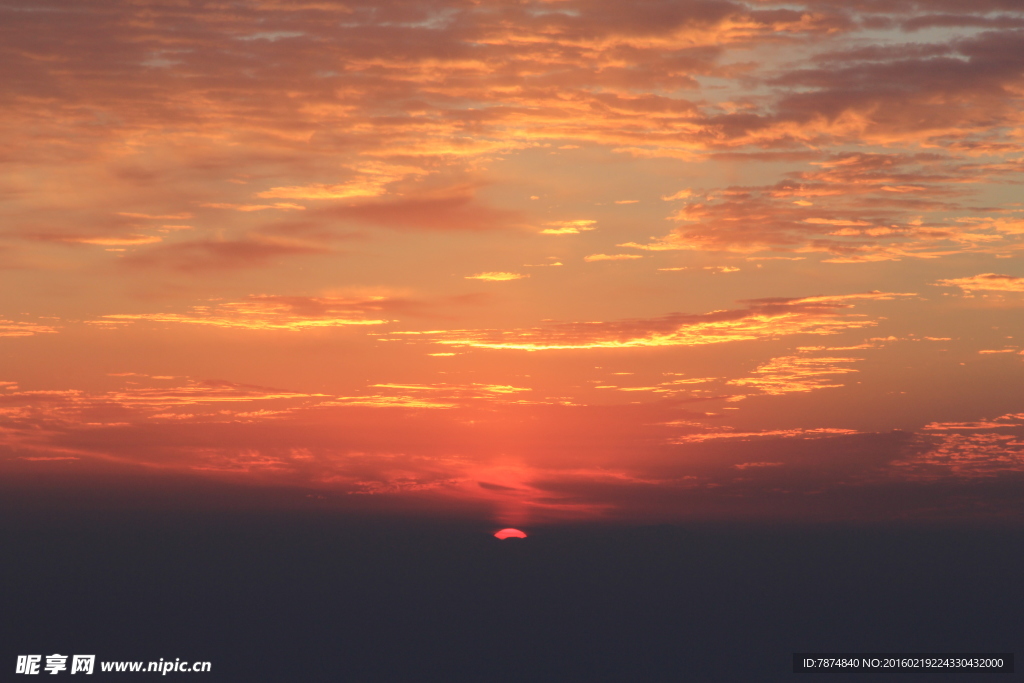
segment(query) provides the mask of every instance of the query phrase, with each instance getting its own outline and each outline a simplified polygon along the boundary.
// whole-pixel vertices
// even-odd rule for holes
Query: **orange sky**
[[[568,520],[809,519],[1004,519],[1018,516],[1024,468],[1024,206],[1024,9],[1017,0],[590,1],[16,0],[0,8],[2,350],[0,471],[38,481],[74,475],[84,488],[115,470],[128,487],[178,475],[288,490],[339,506],[366,505],[469,514],[514,527]]]

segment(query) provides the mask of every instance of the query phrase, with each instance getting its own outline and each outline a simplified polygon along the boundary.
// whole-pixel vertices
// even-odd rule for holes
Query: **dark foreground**
[[[147,513],[121,511],[43,515],[8,511],[0,531],[3,680],[66,680],[14,674],[16,654],[96,654],[99,660],[209,660],[212,673],[169,673],[169,679],[204,681],[496,681],[702,681],[1011,680],[1020,675],[792,674],[792,652],[1024,652],[1024,535],[1019,530],[986,528],[671,526],[615,528],[589,526],[533,528],[529,539],[498,541],[480,524],[373,519],[326,513]],[[159,673],[97,673],[85,680],[153,680]]]

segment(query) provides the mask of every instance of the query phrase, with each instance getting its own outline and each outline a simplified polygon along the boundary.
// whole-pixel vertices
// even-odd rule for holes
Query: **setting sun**
[[[503,540],[510,538],[526,538],[527,534],[517,529],[509,528],[498,531],[493,535],[497,538]]]

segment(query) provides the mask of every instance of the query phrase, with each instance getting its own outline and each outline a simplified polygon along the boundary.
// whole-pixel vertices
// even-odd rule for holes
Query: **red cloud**
[[[52,393],[45,402],[25,392],[4,399],[3,470],[7,482],[43,473],[56,478],[67,467],[85,482],[108,471],[121,471],[122,487],[152,486],[148,472],[199,477],[242,484],[291,488],[300,499],[308,494],[339,497],[339,506],[387,507],[448,512],[466,506],[483,507],[500,524],[611,517],[621,520],[657,520],[801,518],[858,520],[941,517],[946,502],[980,497],[988,502],[973,514],[1001,516],[1019,510],[1019,498],[1000,494],[1018,485],[1024,469],[1020,420],[1011,420],[1004,428],[929,436],[906,433],[860,434],[838,427],[741,433],[676,424],[677,410],[658,404],[604,407],[507,404],[501,407],[467,404],[443,412],[412,407],[383,409],[360,406],[316,406],[317,396],[223,383],[195,383],[188,386],[91,396],[82,392]],[[20,413],[13,408],[30,402],[36,407]]]

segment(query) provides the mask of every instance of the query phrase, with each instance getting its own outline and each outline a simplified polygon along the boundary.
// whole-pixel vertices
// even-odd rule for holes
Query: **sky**
[[[1018,0],[792,0],[549,0],[222,0],[9,0],[0,7],[0,355],[0,470],[10,482],[68,481],[83,491],[109,480],[144,494],[171,480],[285,491],[295,505],[463,517],[523,529],[561,522],[1020,520],[1024,457],[1024,107],[1024,10]]]

